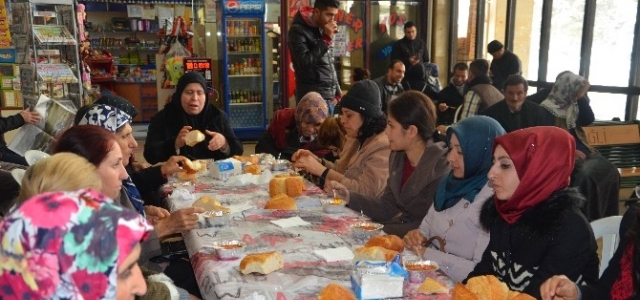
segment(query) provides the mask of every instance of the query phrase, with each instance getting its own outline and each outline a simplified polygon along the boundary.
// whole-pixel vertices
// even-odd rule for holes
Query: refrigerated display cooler
[[[268,71],[265,62],[265,45],[264,26],[265,2],[257,0],[223,0],[223,6],[222,23],[224,73],[222,77],[224,81],[224,106],[232,127],[237,137],[242,140],[257,140],[267,128],[267,108],[265,72]]]

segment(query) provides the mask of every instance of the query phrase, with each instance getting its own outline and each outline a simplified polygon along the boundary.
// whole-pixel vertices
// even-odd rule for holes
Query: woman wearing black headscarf
[[[225,114],[220,110],[208,102],[205,78],[198,73],[190,72],[184,74],[179,80],[175,92],[172,96],[171,101],[164,108],[153,117],[150,123],[145,144],[144,157],[151,164],[167,160],[172,156],[178,154],[195,159],[222,159],[242,154],[243,150],[242,144],[235,135]],[[205,140],[191,147],[185,144],[186,134],[192,130],[199,130],[206,135]]]

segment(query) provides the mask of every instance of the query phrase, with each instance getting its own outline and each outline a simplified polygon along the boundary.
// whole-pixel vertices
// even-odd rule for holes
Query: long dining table
[[[203,196],[211,196],[230,208],[231,212],[228,224],[212,226],[201,215],[198,227],[182,234],[203,299],[267,299],[271,300],[300,299],[316,299],[320,291],[332,281],[351,289],[350,277],[354,268],[354,262],[350,260],[328,262],[314,253],[314,250],[344,247],[353,250],[366,243],[366,239],[352,233],[351,225],[357,222],[362,222],[366,217],[347,208],[337,213],[330,214],[323,212],[320,200],[329,198],[321,189],[309,182],[305,182],[307,188],[302,195],[295,198],[299,210],[269,210],[263,208],[269,197],[268,184],[252,184],[233,186],[204,174],[199,176],[195,184],[179,182],[172,178],[166,189],[167,194],[179,188],[183,192],[188,191],[192,197],[168,197],[171,210],[189,207],[197,199]],[[239,269],[241,258],[233,260],[219,260],[212,249],[213,243],[237,239],[246,243],[245,254],[273,251],[280,251],[284,259],[284,267],[267,275],[253,273],[244,276]],[[417,292],[418,283],[405,284],[403,299],[451,299],[450,294],[426,295]],[[270,221],[298,216],[310,224],[303,226],[281,228]],[[446,286],[452,289],[453,283],[444,273],[438,272],[436,279]],[[417,259],[415,255],[406,249],[402,254],[402,259]]]

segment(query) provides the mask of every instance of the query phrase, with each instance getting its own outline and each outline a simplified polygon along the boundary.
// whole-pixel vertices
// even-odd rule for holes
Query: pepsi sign
[[[228,15],[254,15],[259,14],[263,15],[265,12],[265,0],[224,0],[224,13]]]

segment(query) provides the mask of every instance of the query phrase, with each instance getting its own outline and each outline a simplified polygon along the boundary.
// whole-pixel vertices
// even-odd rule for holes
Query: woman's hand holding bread
[[[184,170],[180,165],[180,163],[184,163],[185,162],[187,158],[183,156],[171,156],[168,160],[161,165],[161,172],[164,177],[167,177],[174,174],[179,172],[183,172]]]
[[[404,241],[408,248],[418,256],[423,257],[424,253],[425,253],[426,249],[424,245],[427,239],[424,235],[423,236],[417,228],[408,232],[404,237]]]
[[[169,217],[159,220],[156,225],[158,236],[162,238],[162,237],[176,233],[188,231],[195,228],[197,224],[198,218],[197,213],[201,213],[205,211],[203,208],[197,207],[190,207],[188,208],[184,208],[171,213]]]
[[[181,130],[179,131],[175,141],[175,148],[178,149],[182,148],[186,144],[187,140],[187,136],[192,128],[191,126],[183,126]]]

